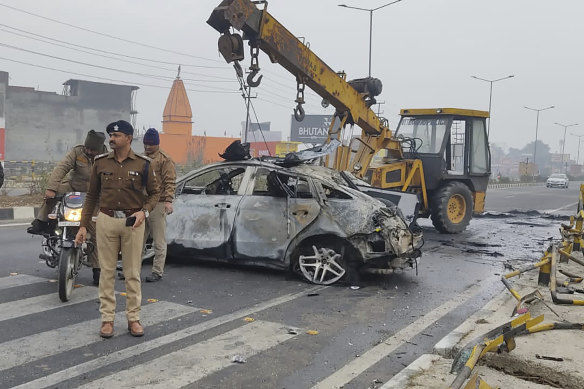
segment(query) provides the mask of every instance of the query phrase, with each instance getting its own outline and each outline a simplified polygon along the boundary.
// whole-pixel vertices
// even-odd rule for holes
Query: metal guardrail
[[[488,184],[488,189],[509,188],[519,187],[532,186],[543,186],[546,184],[542,182],[537,182],[535,183],[498,183]]]

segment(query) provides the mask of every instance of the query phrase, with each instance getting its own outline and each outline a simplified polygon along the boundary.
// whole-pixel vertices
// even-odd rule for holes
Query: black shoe
[[[153,272],[151,276],[147,276],[146,278],[146,282],[156,282],[161,280],[162,278],[162,276],[158,274]]]
[[[93,285],[97,286],[99,285],[100,273],[100,268],[94,268],[92,269],[93,275]]]
[[[48,232],[49,223],[47,222],[43,222],[38,219],[34,219],[31,223],[31,226],[27,228],[27,233],[35,235],[41,235],[46,232]]]

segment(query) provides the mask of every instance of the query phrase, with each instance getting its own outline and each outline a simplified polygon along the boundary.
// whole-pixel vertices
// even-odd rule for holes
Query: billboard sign
[[[328,136],[328,132],[333,116],[331,115],[306,115],[303,121],[300,122],[296,121],[292,114],[291,119],[291,133],[290,140],[296,142],[315,144],[321,144],[325,142]],[[337,120],[335,129],[338,129],[341,121]]]

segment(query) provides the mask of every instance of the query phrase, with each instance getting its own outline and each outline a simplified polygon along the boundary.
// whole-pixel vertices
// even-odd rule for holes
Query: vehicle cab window
[[[280,197],[309,198],[314,198],[307,179],[264,168],[261,168],[257,171],[254,183],[253,195]]]
[[[209,170],[198,175],[190,179],[186,182],[182,192],[184,194],[219,195],[236,195],[238,192],[246,169],[242,167],[222,167],[215,169]]]

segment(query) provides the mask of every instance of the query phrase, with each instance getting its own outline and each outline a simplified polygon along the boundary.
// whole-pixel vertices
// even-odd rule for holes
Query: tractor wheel
[[[472,193],[466,185],[460,182],[452,182],[438,190],[434,195],[431,202],[431,218],[434,226],[440,233],[458,233],[464,231],[468,225],[472,217],[473,203]]]

